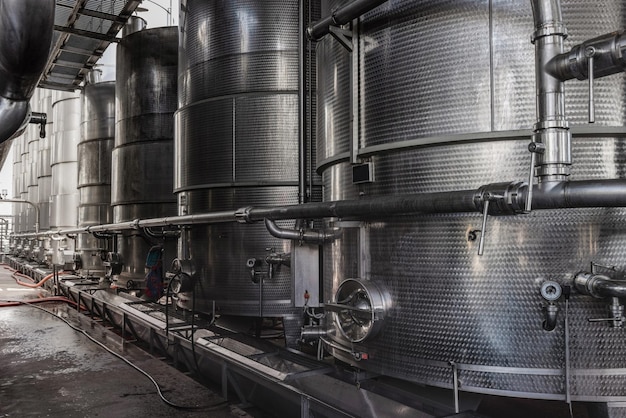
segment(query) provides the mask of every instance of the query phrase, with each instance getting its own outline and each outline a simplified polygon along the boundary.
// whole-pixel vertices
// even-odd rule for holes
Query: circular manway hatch
[[[351,342],[356,343],[365,341],[372,338],[378,334],[382,328],[389,304],[385,295],[375,283],[359,279],[347,279],[341,283],[335,295],[335,301],[328,306],[333,312],[336,324],[343,336]]]

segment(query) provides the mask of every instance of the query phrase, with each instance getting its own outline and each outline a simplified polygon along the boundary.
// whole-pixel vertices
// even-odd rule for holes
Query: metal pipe
[[[29,101],[45,68],[50,50],[53,32],[55,4],[55,0],[0,0],[0,143],[20,134],[25,128],[29,119]]]
[[[339,26],[344,25],[386,2],[388,0],[356,0],[348,4],[335,10],[328,16],[308,26],[307,31],[308,37],[314,40],[318,40],[329,33],[331,26]]]
[[[555,329],[557,324],[558,312],[558,308],[555,304],[551,303],[546,307],[545,314],[545,319],[542,325],[543,329],[547,331],[551,331]]]
[[[270,220],[337,218],[355,218],[376,219],[419,213],[449,213],[482,212],[485,196],[497,196],[495,200],[490,200],[489,215],[509,215],[523,213],[528,192],[528,186],[521,183],[494,183],[472,190],[465,190],[431,193],[385,196],[356,200],[320,202],[311,202],[299,205],[263,208],[249,207],[231,211],[224,211],[201,214],[135,220],[126,222],[69,229],[48,231],[40,234],[15,234],[20,237],[48,236],[98,232],[113,232],[150,227],[162,227],[186,225],[236,222],[247,223]],[[622,179],[594,180],[555,183],[550,185],[534,185],[532,210],[551,209],[605,207],[626,207],[626,180]]]
[[[586,41],[573,47],[569,52],[557,55],[549,62],[546,68],[549,72],[560,80],[565,81],[573,79],[584,80],[588,78],[589,74],[589,61],[593,60],[593,77],[598,78],[626,71],[626,31],[609,33]]]
[[[299,27],[301,31],[299,38],[298,80],[299,84],[299,104],[298,109],[299,113],[298,122],[298,151],[299,157],[298,186],[298,200],[301,204],[307,202],[307,130],[306,122],[307,118],[306,111],[307,86],[306,69],[307,60],[306,47],[306,33],[305,29],[307,12],[306,8],[307,0],[299,0]]]
[[[562,20],[560,0],[531,0],[534,19],[535,30],[532,36],[532,41],[535,45],[536,69],[537,121],[534,127],[533,141],[545,144],[545,151],[536,156],[537,173],[539,180],[545,182],[564,181],[568,178],[572,161],[571,156],[571,135],[565,115],[565,106],[564,83],[552,74],[548,69],[552,60],[564,52],[563,43],[568,34]]]
[[[265,225],[269,233],[273,236],[277,238],[320,245],[324,243],[333,241],[337,236],[335,232],[329,232],[331,233],[315,230],[307,230],[303,228],[296,230],[285,229],[278,227],[274,221],[265,218]]]
[[[39,233],[40,217],[40,210],[37,204],[27,200],[18,199],[14,199],[0,198],[0,203],[2,202],[13,203],[23,203],[31,205],[35,210],[36,214],[35,227],[35,233],[37,234]]]
[[[574,279],[574,285],[580,293],[598,298],[613,297],[621,298],[626,297],[626,281],[622,280],[613,280],[607,276],[599,274],[595,274],[587,272],[579,272]]]

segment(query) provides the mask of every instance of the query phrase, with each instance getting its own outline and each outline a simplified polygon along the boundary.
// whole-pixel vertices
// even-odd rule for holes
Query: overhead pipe
[[[55,4],[55,0],[0,0],[0,143],[19,135],[26,127],[30,118],[29,100],[32,96],[47,63],[53,34]]]
[[[328,16],[308,26],[307,34],[311,40],[319,40],[330,32],[330,26],[340,26],[351,22],[362,15],[386,2],[388,0],[356,0],[348,4],[335,10]]]
[[[422,213],[470,213],[483,212],[486,200],[489,200],[488,213],[492,215],[511,215],[524,213],[524,209],[528,195],[528,187],[525,183],[493,183],[474,189],[444,192],[382,196],[367,199],[321,202],[311,202],[303,204],[264,208],[260,207],[247,207],[236,210],[214,212],[202,214],[145,219],[137,219],[133,221],[43,232],[38,234],[28,233],[13,235],[17,237],[32,238],[47,236],[102,232],[114,232],[153,227],[166,227],[201,224],[230,223],[228,222],[251,223],[267,220],[273,221],[280,220],[336,218],[387,219],[394,216]],[[555,183],[548,187],[540,185],[534,185],[532,210],[603,207],[626,207],[626,179],[613,179],[611,180],[591,180]]]

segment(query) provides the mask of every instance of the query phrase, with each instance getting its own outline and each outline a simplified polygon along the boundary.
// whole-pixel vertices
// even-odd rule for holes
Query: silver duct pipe
[[[570,173],[571,160],[571,134],[565,115],[565,104],[564,85],[563,81],[553,75],[548,69],[552,60],[564,52],[563,43],[568,34],[562,20],[560,0],[531,0],[534,19],[535,30],[532,36],[532,41],[535,45],[536,67],[537,122],[534,126],[533,142],[541,144],[540,148],[531,148],[531,152],[536,152],[535,167],[540,181],[546,182],[567,180]]]
[[[466,190],[432,193],[386,196],[382,196],[368,199],[321,202],[312,202],[304,204],[265,208],[248,207],[232,211],[221,211],[202,214],[145,219],[137,219],[132,221],[70,229],[48,231],[42,234],[18,234],[14,236],[29,238],[48,235],[67,235],[100,232],[116,232],[143,228],[236,222],[243,223],[252,223],[268,219],[272,221],[295,219],[344,218],[384,219],[394,216],[421,213],[460,213],[483,212],[485,201],[490,200],[489,215],[510,215],[523,213],[528,193],[528,186],[522,183],[494,183],[472,190]],[[534,186],[533,210],[600,207],[626,207],[626,180],[616,179],[614,180],[594,180],[556,183],[552,187]]]
[[[329,33],[331,26],[340,26],[348,23],[378,6],[386,2],[388,0],[356,0],[348,4],[335,10],[332,14],[310,25],[307,29],[307,35],[314,40],[318,40]]]
[[[29,101],[35,89],[47,62],[52,38],[54,21],[55,1],[51,0],[0,0],[0,143],[14,136],[19,135],[18,131],[23,131],[29,119]]]

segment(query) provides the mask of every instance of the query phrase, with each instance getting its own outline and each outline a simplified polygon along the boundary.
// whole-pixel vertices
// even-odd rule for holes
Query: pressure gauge
[[[541,294],[544,299],[551,302],[558,300],[562,293],[561,285],[554,281],[549,281],[544,282],[541,287]]]

